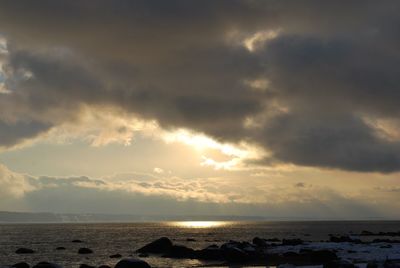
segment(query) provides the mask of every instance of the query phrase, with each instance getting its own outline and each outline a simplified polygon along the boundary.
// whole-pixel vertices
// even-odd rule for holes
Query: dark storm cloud
[[[5,124],[0,126],[2,132],[15,134],[13,139],[0,139],[0,145],[9,146],[19,143],[20,139],[32,137],[49,128],[77,118],[82,105],[117,107],[146,119],[156,119],[164,129],[184,127],[200,131],[224,141],[246,140],[258,144],[271,151],[273,157],[265,162],[287,162],[302,165],[361,171],[393,172],[400,169],[400,145],[398,141],[384,139],[364,120],[369,117],[397,120],[399,113],[400,60],[399,45],[400,20],[398,16],[400,5],[397,1],[348,1],[344,2],[296,1],[97,1],[95,6],[89,1],[3,1],[0,5],[0,31],[8,40],[8,56],[5,65],[6,85],[14,92],[0,95],[1,118],[18,122],[25,120],[48,126],[35,131],[14,131],[12,126]],[[240,43],[260,31],[281,30],[276,38],[260,45],[257,50],[249,51]],[[244,82],[262,78],[269,80],[269,87],[266,92],[253,90]],[[249,129],[244,126],[244,119],[254,117],[262,127]],[[276,104],[285,108],[277,111]]]
[[[281,160],[290,162],[301,165],[340,168],[348,170],[367,171],[371,171],[378,170],[382,172],[390,172],[397,171],[400,165],[400,143],[384,141],[373,134],[368,126],[359,119],[348,116],[340,116],[335,114],[333,119],[331,115],[319,114],[309,114],[301,112],[291,115],[286,115],[275,118],[268,124],[260,139],[264,138],[265,145],[270,147],[277,158]]]
[[[43,122],[31,121],[20,121],[15,123],[11,123],[0,121],[0,139],[1,143],[0,146],[5,146],[5,147],[13,145],[19,143],[23,142],[24,140],[35,136],[48,130],[52,126]]]

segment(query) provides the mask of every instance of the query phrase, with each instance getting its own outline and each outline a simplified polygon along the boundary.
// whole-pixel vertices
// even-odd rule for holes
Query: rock
[[[258,237],[254,237],[252,241],[252,243],[258,247],[266,247],[267,245],[267,244],[266,240]]]
[[[91,249],[87,248],[81,248],[78,250],[78,254],[92,254],[93,252]]]
[[[143,253],[154,253],[158,254],[163,253],[167,253],[171,248],[173,244],[172,243],[170,239],[166,237],[162,237],[152,242],[137,250],[136,252]]]
[[[242,245],[241,249],[248,254],[251,255],[255,254],[257,250],[256,249],[253,245],[249,244],[246,244]]]
[[[324,264],[323,267],[324,268],[355,268],[356,266],[354,264],[344,260],[336,260]]]
[[[196,240],[192,238],[187,238],[186,241],[191,242],[195,242]]]
[[[359,234],[362,236],[370,236],[374,235],[374,233],[369,231],[364,230]]]
[[[400,268],[400,260],[386,260],[384,263],[384,268]]]
[[[64,247],[57,247],[56,250],[66,250],[66,248]]]
[[[20,248],[16,250],[15,253],[18,254],[31,254],[35,253],[35,251],[31,249],[25,248]]]
[[[140,252],[139,257],[146,258],[150,256],[146,253],[141,253]]]
[[[229,262],[233,262],[235,263],[248,261],[249,260],[249,256],[247,253],[240,249],[236,247],[228,247],[223,250],[223,255],[225,260]]]
[[[226,250],[232,248],[239,248],[241,247],[241,243],[237,241],[232,241],[232,240],[228,242],[221,245],[220,249],[222,250]]]
[[[285,245],[294,246],[303,244],[304,241],[300,239],[296,239],[297,238],[293,239],[283,239],[282,241],[282,245]]]
[[[85,264],[82,264],[78,267],[81,268],[96,268],[96,267]]]
[[[373,262],[369,262],[366,267],[367,268],[378,268],[379,266],[379,264],[375,261],[371,261]]]
[[[30,265],[28,263],[24,262],[20,262],[18,263],[17,263],[11,266],[11,267],[16,268],[30,268]]]
[[[337,254],[329,250],[315,250],[317,251],[312,251],[309,253],[308,254],[310,259],[314,260],[314,261],[323,263],[326,262],[333,261],[337,259],[338,259]]]
[[[195,252],[196,258],[206,260],[222,260],[223,258],[223,254],[221,249],[216,245],[211,245],[201,250],[199,250]]]
[[[400,236],[400,231],[398,232],[380,232],[376,235],[383,236]]]
[[[73,243],[83,243],[83,241],[78,239],[70,241]]]
[[[361,243],[361,240],[359,239],[352,239],[351,237],[347,236],[331,236],[330,238],[330,242],[340,243],[344,242],[355,243]]]
[[[214,244],[207,246],[206,249],[219,249],[219,246],[215,244]]]
[[[124,259],[120,261],[116,264],[115,268],[151,268],[151,267],[148,263],[144,261],[139,259],[130,258],[128,259]]]
[[[273,257],[269,256],[270,259],[275,259],[279,263],[288,263],[298,265],[319,265],[329,263],[337,260],[337,256],[334,252],[327,250],[316,250],[318,251],[310,250],[303,250],[299,253],[293,252],[287,252],[283,253],[280,257],[274,256]]]
[[[54,263],[44,262],[39,262],[39,263],[32,267],[33,268],[63,268],[59,265]]]
[[[386,239],[375,239],[371,242],[374,243],[400,243],[400,240]]]
[[[120,258],[123,256],[120,254],[112,254],[114,255],[110,255],[109,258]]]
[[[175,258],[194,258],[195,256],[195,251],[191,248],[185,247],[187,246],[177,245],[173,245],[170,249],[168,253],[162,257]]]

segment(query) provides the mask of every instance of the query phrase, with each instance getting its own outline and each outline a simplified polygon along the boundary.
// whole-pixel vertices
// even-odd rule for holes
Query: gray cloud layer
[[[0,5],[0,30],[8,40],[8,55],[5,65],[6,85],[13,93],[0,95],[0,146],[11,146],[65,122],[78,119],[80,109],[84,105],[100,108],[104,106],[116,107],[147,119],[156,119],[163,128],[187,127],[225,141],[247,141],[258,144],[272,152],[272,157],[261,162],[286,162],[301,165],[360,171],[394,172],[400,170],[400,144],[398,140],[382,138],[377,129],[365,122],[365,118],[391,119],[397,121],[399,113],[400,77],[399,31],[400,27],[399,13],[400,5],[397,1],[348,1],[344,2],[298,1],[97,1],[95,6],[89,1],[3,1]],[[277,37],[259,45],[256,50],[250,51],[239,43],[260,31],[279,30]],[[270,84],[267,91],[252,90],[246,81],[266,78]],[[245,118],[253,118],[258,125],[254,128],[245,128]]]

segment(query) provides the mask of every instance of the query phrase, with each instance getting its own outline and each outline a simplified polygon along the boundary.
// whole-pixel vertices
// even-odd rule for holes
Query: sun
[[[190,228],[208,228],[219,227],[227,224],[225,223],[227,222],[219,221],[178,221],[180,222],[175,222],[172,224],[179,227]]]

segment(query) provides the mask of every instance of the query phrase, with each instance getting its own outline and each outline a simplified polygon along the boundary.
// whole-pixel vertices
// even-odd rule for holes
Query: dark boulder
[[[334,252],[327,250],[316,250],[318,251],[310,250],[304,250],[299,253],[293,252],[287,252],[283,253],[280,257],[274,257],[276,258],[278,263],[288,263],[298,265],[319,265],[329,263],[331,263],[337,260],[337,256]]]
[[[282,241],[282,245],[294,246],[303,244],[304,242],[303,240],[299,239],[283,239]]]
[[[78,267],[81,268],[96,268],[96,267],[85,264],[82,264]]]
[[[120,258],[123,256],[120,254],[112,254],[114,255],[110,255],[109,258]]]
[[[400,268],[400,261],[398,260],[386,260],[384,263],[384,268]]]
[[[267,241],[264,239],[258,237],[254,237],[256,238],[253,238],[252,243],[258,247],[266,247],[267,245]]]
[[[329,241],[331,242],[340,243],[344,242],[355,243],[361,243],[361,240],[359,239],[354,239],[348,236],[331,236]]]
[[[280,242],[281,240],[277,238],[268,238],[270,239],[265,239],[266,241],[271,242]]]
[[[63,268],[59,265],[54,263],[44,262],[39,262],[39,263],[32,267],[33,268]]]
[[[245,262],[249,260],[249,254],[248,254],[242,250],[236,247],[230,247],[223,249],[223,256],[226,261],[231,262],[238,263]]]
[[[196,258],[206,260],[223,260],[223,251],[216,245],[211,245],[201,250],[199,250],[195,252]]]
[[[152,242],[137,250],[136,252],[143,253],[153,253],[157,254],[164,253],[168,253],[172,246],[173,245],[171,240],[170,239],[166,237],[162,237]]]
[[[241,243],[240,242],[231,240],[231,241],[228,242],[221,245],[221,250],[226,250],[230,248],[239,248],[241,247]]]
[[[319,263],[324,263],[331,262],[338,259],[337,255],[333,251],[327,250],[315,250],[317,251],[312,251],[306,254],[307,257],[314,262]]]
[[[167,254],[162,257],[175,258],[194,258],[195,256],[195,251],[191,248],[181,245],[173,245],[170,249]]]
[[[151,268],[151,267],[148,263],[144,261],[139,259],[130,258],[128,259],[124,259],[118,262],[115,266],[115,268]]]
[[[371,242],[374,243],[400,243],[400,240],[390,239],[375,239]]]
[[[11,266],[11,267],[16,268],[30,268],[30,265],[28,263],[24,262],[20,262],[18,263],[17,263]]]
[[[16,250],[15,253],[18,254],[31,254],[35,253],[35,251],[31,249],[27,248],[20,248]]]
[[[78,254],[92,254],[93,252],[91,249],[87,248],[81,248],[78,250]]]
[[[378,268],[379,267],[379,263],[375,261],[372,261],[368,263],[366,267],[367,268]]]
[[[369,231],[364,230],[359,234],[362,236],[371,236],[376,235],[374,233]]]

